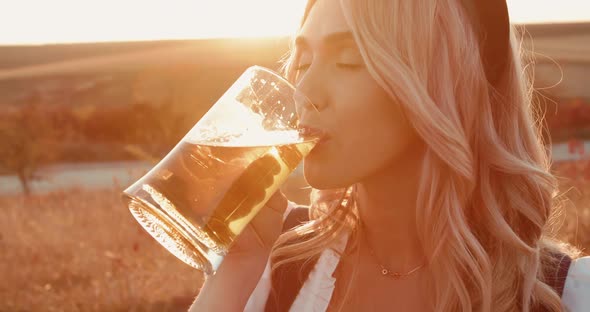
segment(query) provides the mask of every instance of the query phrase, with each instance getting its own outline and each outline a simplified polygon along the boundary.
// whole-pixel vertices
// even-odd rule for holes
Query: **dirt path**
[[[33,181],[31,185],[31,189],[33,193],[44,193],[62,189],[66,189],[78,187],[89,189],[96,189],[112,187],[117,184],[124,187],[132,183],[138,178],[148,171],[152,167],[149,163],[139,162],[112,162],[108,163],[61,164],[48,167],[38,172],[42,179]],[[0,195],[7,194],[16,194],[22,192],[20,182],[16,176],[0,176]]]

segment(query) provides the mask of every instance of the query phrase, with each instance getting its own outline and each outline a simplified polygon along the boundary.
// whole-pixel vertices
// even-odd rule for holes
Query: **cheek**
[[[368,88],[367,92],[361,92],[357,89],[347,97],[343,97],[332,113],[335,132],[331,140],[318,147],[304,162],[305,174],[308,181],[314,188],[333,188],[344,187],[355,183],[388,164],[402,154],[406,148],[415,138],[414,132],[404,119],[397,104],[390,99],[380,88]]]
[[[387,98],[376,97],[372,103],[356,114],[357,118],[356,122],[352,123],[344,131],[348,139],[343,140],[342,147],[343,153],[347,155],[347,160],[358,164],[356,175],[365,175],[368,171],[372,171],[385,165],[399,156],[414,137],[412,129],[406,122],[396,104]]]
[[[345,120],[341,124],[349,125],[340,129],[342,134],[347,138],[343,141],[343,147],[349,155],[369,160],[374,160],[393,157],[393,153],[398,152],[412,136],[413,131],[405,119],[399,104],[388,96],[376,83],[371,83],[362,88],[362,92],[356,92],[356,97],[350,97],[344,114]]]

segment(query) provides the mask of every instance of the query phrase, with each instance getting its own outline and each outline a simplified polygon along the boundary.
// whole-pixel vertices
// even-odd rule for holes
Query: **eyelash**
[[[303,65],[299,65],[294,68],[294,70],[298,72],[299,71],[305,70],[309,68],[310,66],[310,64],[307,64]]]
[[[346,69],[355,70],[359,69],[363,67],[363,65],[357,64],[352,64],[340,63],[336,63],[336,66],[340,68]]]

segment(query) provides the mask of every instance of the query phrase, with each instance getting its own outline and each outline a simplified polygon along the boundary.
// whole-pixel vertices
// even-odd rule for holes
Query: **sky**
[[[230,37],[261,37],[291,34],[296,28],[304,7],[304,0],[91,0],[0,0],[0,45],[19,44],[36,44],[109,41]],[[590,0],[507,0],[512,21],[516,23],[532,23],[578,21],[590,21]]]

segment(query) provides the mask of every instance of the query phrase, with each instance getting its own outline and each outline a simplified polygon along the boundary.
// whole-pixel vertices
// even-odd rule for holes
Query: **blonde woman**
[[[555,179],[549,172],[550,165],[531,103],[532,88],[521,63],[520,47],[509,21],[505,0],[310,0],[285,67],[285,74],[297,87],[298,112],[303,130],[321,132],[325,137],[304,161],[304,176],[313,188],[310,207],[294,207],[277,193],[241,236],[215,275],[206,281],[191,311],[590,311],[590,260],[570,245],[551,239],[547,232],[548,219],[557,212]]]

